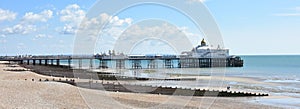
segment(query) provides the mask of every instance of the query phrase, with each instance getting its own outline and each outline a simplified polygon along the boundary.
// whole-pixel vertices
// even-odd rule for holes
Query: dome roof
[[[206,46],[206,41],[205,43],[204,37],[201,42],[201,46]]]

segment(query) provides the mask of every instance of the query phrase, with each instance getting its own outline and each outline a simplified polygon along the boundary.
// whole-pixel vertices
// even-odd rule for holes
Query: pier
[[[217,48],[212,47],[206,44],[206,42],[203,38],[200,45],[197,46],[190,51],[184,51],[179,55],[125,55],[121,53],[116,54],[114,50],[109,50],[108,54],[104,53],[103,54],[89,55],[65,55],[33,56],[0,56],[0,61],[17,62],[21,64],[44,65],[53,65],[60,66],[62,61],[68,61],[68,67],[71,68],[77,66],[77,65],[71,66],[72,61],[78,62],[78,68],[81,69],[83,66],[83,60],[89,60],[89,68],[95,67],[93,60],[99,60],[99,65],[95,68],[105,68],[128,69],[146,69],[169,68],[200,68],[223,67],[243,67],[243,60],[238,56],[233,56],[229,55],[229,49],[217,47]],[[146,63],[146,66],[142,64]]]
[[[83,60],[89,60],[89,68],[93,68],[93,67],[103,69],[107,68],[128,69],[144,69],[167,68],[199,68],[222,67],[243,67],[243,61],[240,57],[236,56],[232,56],[221,58],[197,58],[187,57],[172,55],[165,55],[161,56],[155,55],[151,56],[143,55],[89,55],[91,56],[83,55],[74,56],[68,55],[59,55],[55,56],[30,56],[25,57],[19,56],[10,56],[0,57],[0,61],[16,62],[20,64],[35,65],[45,65],[60,66],[62,61],[67,63],[68,68],[77,67],[81,70],[83,65]],[[93,60],[99,60],[99,66],[95,66]],[[78,65],[71,66],[73,61],[77,61]],[[147,64],[145,66],[142,65],[142,62]],[[174,63],[179,63],[175,67]],[[111,62],[111,65],[107,64]]]

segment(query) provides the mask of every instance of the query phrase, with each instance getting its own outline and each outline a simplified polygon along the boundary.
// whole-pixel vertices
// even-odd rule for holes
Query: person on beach
[[[230,90],[230,86],[227,86],[227,90]]]

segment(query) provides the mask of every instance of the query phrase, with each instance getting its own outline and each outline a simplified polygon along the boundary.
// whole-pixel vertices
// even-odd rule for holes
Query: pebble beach
[[[67,84],[63,83],[55,82],[43,82],[37,81],[38,79],[57,78],[48,76],[40,75],[30,71],[6,71],[6,69],[25,69],[17,65],[12,68],[6,64],[8,62],[0,62],[0,94],[1,92],[0,101],[0,108],[40,108],[61,109],[65,108],[68,109],[81,108],[79,109],[88,108],[133,108],[200,108],[228,108],[232,109],[249,108],[280,108],[280,107],[252,102],[249,102],[249,100],[254,100],[259,98],[238,97],[240,98],[230,97],[199,97],[177,96],[164,95],[144,94],[133,93],[113,92],[109,92],[101,90],[96,90],[81,88]]]

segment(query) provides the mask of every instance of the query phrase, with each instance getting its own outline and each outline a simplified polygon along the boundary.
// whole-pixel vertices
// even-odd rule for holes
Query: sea
[[[168,69],[161,68],[154,70],[130,70],[117,71],[120,75],[129,76],[142,77],[163,78],[167,78],[171,77],[175,75],[182,76],[187,76],[191,77],[196,76],[225,77],[242,78],[238,81],[233,80],[231,81],[223,80],[221,85],[216,85],[211,87],[216,87],[231,86],[232,89],[247,91],[252,92],[258,92],[267,93],[274,97],[263,99],[265,98],[257,99],[250,99],[249,102],[254,102],[258,103],[275,105],[287,108],[300,108],[300,55],[253,55],[249,56],[240,56],[244,61],[244,67],[211,68],[198,68],[178,69],[180,68]],[[163,85],[181,87],[208,87],[213,83],[210,81],[196,81],[196,83],[191,81],[186,82],[166,81],[161,82],[153,81],[140,82],[142,83],[156,85]],[[90,61],[85,59],[83,62],[84,63],[83,67],[88,69]],[[93,60],[93,69],[97,69],[99,62],[98,60]],[[78,62],[73,61],[72,64],[74,68],[78,68]],[[146,66],[146,62],[142,62],[142,66]],[[113,67],[113,63],[109,63],[108,65]],[[173,63],[176,68],[177,63],[173,62]],[[243,79],[247,80],[249,82],[243,82]],[[220,82],[216,82],[216,84],[220,84]],[[132,65],[127,65],[128,68]],[[64,64],[68,64],[65,61]],[[255,82],[250,82],[253,80]]]

